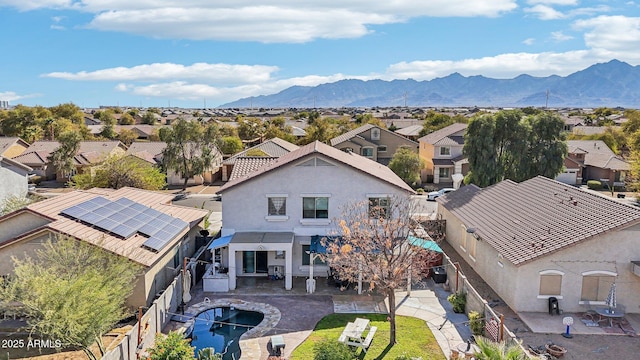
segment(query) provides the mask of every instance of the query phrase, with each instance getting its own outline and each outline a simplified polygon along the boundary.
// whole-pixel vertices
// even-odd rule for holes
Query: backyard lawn
[[[412,357],[425,359],[446,359],[442,351],[425,321],[416,318],[400,316],[396,316],[397,335],[397,343],[392,347],[388,349],[389,335],[389,324],[386,314],[331,314],[319,321],[311,335],[298,347],[294,350],[290,358],[294,360],[308,360],[314,358],[313,347],[315,343],[327,339],[337,342],[340,335],[348,322],[353,321],[358,317],[370,319],[372,326],[376,326],[378,329],[366,354],[358,350],[357,359],[388,359],[392,360],[399,356],[404,354]]]

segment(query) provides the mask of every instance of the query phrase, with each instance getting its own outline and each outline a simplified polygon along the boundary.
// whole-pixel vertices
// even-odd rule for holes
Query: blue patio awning
[[[221,237],[212,241],[212,242],[207,249],[211,250],[223,247],[228,245],[232,239],[233,235],[229,235],[227,236]]]
[[[327,245],[332,242],[339,241],[343,238],[340,236],[327,236],[315,235],[311,237],[310,250],[311,253],[326,254],[327,250]],[[322,239],[325,238],[325,245],[322,244]]]
[[[407,237],[408,242],[412,245],[421,247],[427,250],[428,250],[441,253],[443,252],[442,250],[437,243],[432,240],[428,240],[416,237],[410,235],[410,236]]]

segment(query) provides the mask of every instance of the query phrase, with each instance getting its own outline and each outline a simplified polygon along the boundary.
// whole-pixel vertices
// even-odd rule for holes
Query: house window
[[[594,273],[583,274],[581,297],[581,301],[605,301],[608,295],[611,285],[615,280],[615,275],[607,273],[596,272]]]
[[[303,197],[303,218],[308,219],[328,219],[328,197]]]
[[[389,204],[390,202],[388,197],[381,197],[379,198],[369,198],[369,216],[372,218],[387,218],[389,210]]]
[[[449,178],[450,170],[451,169],[447,168],[440,167],[439,170],[439,177],[442,178]]]
[[[380,140],[380,129],[377,128],[373,128],[371,132],[371,139],[374,140]]]
[[[468,247],[469,255],[469,256],[475,260],[476,256],[476,249],[477,239],[476,239],[472,236],[469,237],[471,237],[470,240],[468,235],[467,238],[469,249]]]
[[[545,271],[540,273],[539,294],[541,296],[561,296],[561,289],[563,273],[558,271]]]
[[[387,146],[385,145],[380,145],[382,146],[378,146],[378,152],[387,152]]]
[[[440,155],[443,156],[450,156],[451,154],[451,148],[449,147],[440,147]]]
[[[310,265],[310,260],[311,254],[309,253],[310,251],[310,245],[302,245],[302,265]],[[316,256],[314,260],[314,265],[325,265],[325,261],[319,256]]]
[[[286,197],[269,197],[268,200],[268,215],[271,216],[285,216],[286,214]]]
[[[461,229],[460,246],[462,249],[462,250],[466,252],[467,250],[467,235],[468,235],[466,227],[463,225],[462,224]]]
[[[373,148],[371,147],[363,147],[361,150],[361,155],[367,157],[373,157]]]

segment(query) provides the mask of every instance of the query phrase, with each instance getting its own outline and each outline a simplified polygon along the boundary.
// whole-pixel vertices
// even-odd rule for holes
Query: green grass
[[[425,360],[430,359],[446,359],[433,334],[423,320],[410,317],[396,316],[396,337],[397,343],[389,348],[389,341],[390,325],[385,314],[331,314],[320,320],[314,330],[306,340],[294,350],[290,358],[292,360],[309,360],[314,358],[313,345],[323,339],[331,339],[337,341],[347,323],[358,317],[370,319],[372,327],[377,325],[378,329],[366,354],[359,349],[356,354],[358,359],[387,359],[392,360],[403,354],[413,357],[421,357]]]

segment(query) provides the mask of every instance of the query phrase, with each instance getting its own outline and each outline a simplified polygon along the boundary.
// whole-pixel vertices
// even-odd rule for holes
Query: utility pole
[[[546,94],[545,109],[549,108],[548,107],[549,91],[547,88]]]

